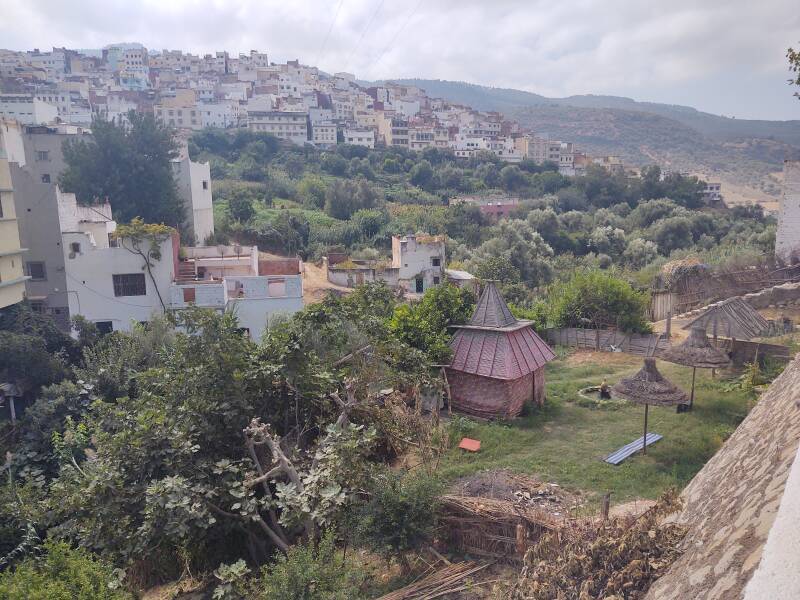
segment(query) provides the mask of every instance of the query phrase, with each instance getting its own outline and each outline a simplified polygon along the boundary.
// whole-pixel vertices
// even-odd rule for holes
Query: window
[[[46,281],[46,270],[44,262],[28,262],[26,266],[28,274],[33,281]]]
[[[46,310],[44,302],[40,301],[30,301],[30,307],[32,311],[38,314],[45,314]]]
[[[50,175],[48,174],[43,174],[41,177],[41,182],[44,183],[49,184],[51,181]]]
[[[113,332],[113,326],[112,321],[98,321],[94,323],[100,334],[105,335]]]
[[[207,190],[208,188],[208,181],[204,180],[202,182],[202,188],[203,190]]]
[[[49,155],[49,151],[37,151],[36,154],[36,160],[39,161],[48,161],[50,160]]]
[[[433,281],[434,285],[439,285],[440,281],[440,277],[436,276],[434,278],[433,276]]]
[[[437,267],[439,267],[441,263],[441,259],[438,257],[434,257],[431,259],[432,265],[432,266]]]
[[[146,295],[146,290],[145,275],[142,273],[136,273],[132,274],[116,274],[112,276],[113,280],[114,295],[118,297],[123,296],[142,296]]]
[[[71,243],[70,244],[70,252],[72,256],[71,255],[71,259],[75,254],[79,254],[81,251],[81,246],[79,242],[73,242]]]

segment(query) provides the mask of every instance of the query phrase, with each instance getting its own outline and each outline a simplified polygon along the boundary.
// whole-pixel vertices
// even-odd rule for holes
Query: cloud
[[[800,107],[785,84],[788,75],[784,56],[787,46],[800,43],[800,15],[795,0],[669,0],[574,0],[570,2],[498,0],[293,0],[194,1],[186,0],[127,2],[87,0],[77,3],[54,0],[0,0],[0,45],[16,49],[56,46],[91,48],[122,41],[138,41],[153,49],[176,48],[202,53],[225,49],[235,53],[255,48],[267,51],[275,61],[296,58],[330,72],[348,70],[365,79],[415,77],[460,80],[487,85],[518,88],[553,96],[588,93],[625,95],[668,102],[686,99],[707,110],[731,113],[731,108],[768,118],[800,118]],[[768,81],[769,97],[754,103],[748,86],[754,81]],[[737,104],[735,89],[709,90],[708,81],[724,80],[742,86],[742,103]]]

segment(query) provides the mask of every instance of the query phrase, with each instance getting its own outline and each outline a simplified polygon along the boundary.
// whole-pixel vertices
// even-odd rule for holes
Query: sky
[[[224,49],[235,54],[255,49],[267,52],[272,62],[298,58],[327,72],[348,71],[365,80],[413,77],[462,81],[483,85],[521,89],[553,97],[590,93],[626,96],[639,100],[688,105],[712,113],[741,118],[800,119],[800,103],[789,86],[786,48],[800,46],[800,13],[797,0],[465,0],[125,0],[0,0],[0,48],[19,50],[50,47],[95,48],[118,42],[140,42],[150,49],[179,49],[200,54]]]

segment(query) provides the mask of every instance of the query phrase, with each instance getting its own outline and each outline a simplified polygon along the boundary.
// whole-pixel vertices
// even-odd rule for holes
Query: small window
[[[39,161],[48,161],[50,160],[49,155],[49,151],[37,151],[36,154],[36,160]]]
[[[439,267],[441,263],[441,259],[439,257],[435,257],[431,259],[432,261],[432,266],[437,267]]]
[[[113,325],[112,321],[98,321],[94,323],[97,328],[99,333],[103,335],[109,334],[113,332]]]
[[[33,281],[46,281],[46,270],[44,262],[28,262],[26,266],[28,274]]]
[[[41,177],[41,182],[44,183],[48,184],[51,183],[51,179],[49,174],[43,174]]]
[[[70,245],[70,251],[72,255],[80,254],[81,250],[81,246],[79,242],[71,242]],[[75,256],[70,256],[73,257]]]
[[[286,296],[286,283],[285,279],[275,279],[268,282],[268,295],[271,297],[282,297]]]
[[[202,182],[202,188],[203,190],[207,190],[208,188],[208,181],[204,180]]]
[[[46,314],[46,307],[44,302],[40,301],[30,301],[30,307],[32,311],[38,314]]]
[[[118,297],[127,296],[142,296],[146,295],[146,288],[145,275],[142,273],[136,273],[132,274],[118,274],[112,275],[114,291],[114,295]]]
[[[434,285],[439,285],[440,281],[440,277],[434,275],[433,280]]]

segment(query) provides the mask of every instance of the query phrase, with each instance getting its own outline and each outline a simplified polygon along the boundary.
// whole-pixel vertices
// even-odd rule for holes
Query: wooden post
[[[693,403],[695,391],[695,383],[696,371],[696,367],[693,367],[692,381],[690,397],[689,409],[691,410],[693,407]]]
[[[448,402],[448,416],[452,416],[452,397],[448,379],[446,374],[446,370],[444,366],[442,366],[441,371],[444,381],[447,394]]]
[[[667,314],[665,330],[666,338],[670,340],[671,334],[671,327],[672,311],[670,310]]]
[[[645,403],[644,431],[643,440],[643,454],[646,454],[646,446],[647,448],[646,439],[647,433],[648,417],[648,413],[649,405]]]
[[[610,500],[611,492],[607,492],[603,497],[601,513],[603,521],[607,521],[609,517],[610,505]]]
[[[521,523],[516,524],[516,551],[520,556],[524,556],[526,548],[526,543],[525,526]]]
[[[12,425],[15,425],[16,421],[15,403],[14,396],[9,396],[9,403],[10,413]]]

